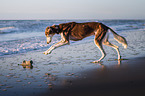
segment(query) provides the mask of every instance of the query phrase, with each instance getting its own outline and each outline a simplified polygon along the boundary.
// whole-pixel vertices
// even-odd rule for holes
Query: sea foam
[[[6,33],[13,32],[17,30],[18,30],[18,28],[12,27],[4,27],[0,28],[0,32],[1,34],[4,33],[2,34]]]

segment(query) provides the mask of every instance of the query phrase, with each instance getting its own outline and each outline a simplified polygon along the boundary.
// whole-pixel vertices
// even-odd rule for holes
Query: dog
[[[106,45],[111,47],[115,49],[117,52],[118,56],[118,60],[121,60],[121,57],[120,52],[118,46],[115,45],[110,43],[108,40],[109,36],[108,31],[109,30],[113,33],[114,39],[120,43],[125,47],[123,48],[127,48],[127,42],[125,38],[119,35],[109,27],[101,23],[97,22],[90,22],[82,23],[70,22],[68,23],[64,23],[57,25],[48,26],[45,30],[45,35],[47,39],[47,44],[49,44],[51,42],[52,38],[55,34],[60,34],[61,36],[61,40],[57,43],[53,45],[47,50],[43,53],[46,55],[49,54],[55,49],[61,46],[67,45],[71,44],[69,42],[70,40],[77,41],[84,39],[86,37],[93,35],[95,35],[94,42],[95,44],[101,52],[102,56],[101,55],[100,59],[93,61],[93,63],[97,63],[102,61],[106,55],[105,51],[104,50],[102,45]]]

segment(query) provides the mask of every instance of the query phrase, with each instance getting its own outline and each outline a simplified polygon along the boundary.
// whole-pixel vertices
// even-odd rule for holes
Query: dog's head
[[[57,33],[57,35],[59,30],[58,29],[59,26],[58,25],[54,25],[52,26],[48,26],[45,30],[45,35],[47,39],[47,43],[48,45],[51,41],[53,36]]]

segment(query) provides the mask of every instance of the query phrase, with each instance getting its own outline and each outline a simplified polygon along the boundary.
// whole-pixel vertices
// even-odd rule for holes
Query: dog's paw
[[[102,61],[96,60],[96,61],[91,62],[93,63],[102,63]]]
[[[51,54],[51,51],[46,51],[42,53],[46,55]]]
[[[43,52],[43,54],[48,55],[48,52],[44,51],[46,52]]]

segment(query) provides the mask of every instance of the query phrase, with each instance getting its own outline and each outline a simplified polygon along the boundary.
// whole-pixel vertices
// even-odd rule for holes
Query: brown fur
[[[101,23],[94,22],[82,23],[78,23],[73,22],[69,23],[61,24],[58,26],[60,26],[60,30],[62,30],[66,36],[68,33],[71,41],[72,40],[76,41],[84,39],[84,38],[92,35],[95,35],[95,33],[93,33],[99,29],[103,29],[102,28],[104,29],[102,30],[104,32],[103,30],[105,30],[107,31],[108,30],[107,26],[106,26]],[[101,38],[104,33],[98,33],[97,36],[98,34],[98,39],[102,40],[101,39]]]

